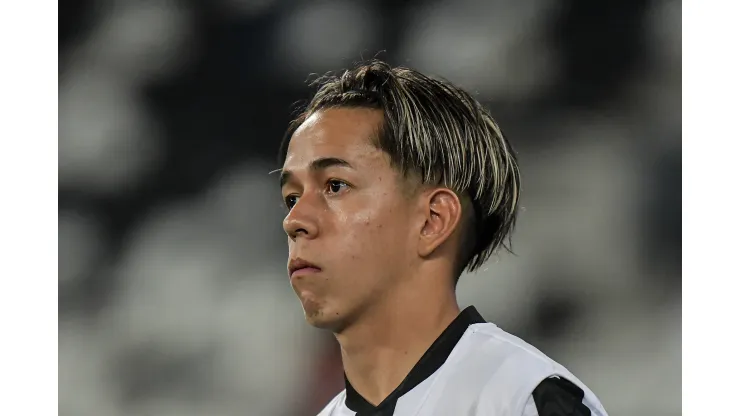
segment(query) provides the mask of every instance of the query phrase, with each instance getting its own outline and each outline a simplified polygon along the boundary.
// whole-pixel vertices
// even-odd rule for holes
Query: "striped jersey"
[[[463,310],[426,352],[398,387],[376,407],[359,395],[345,377],[345,388],[317,416],[562,416],[608,415],[596,396],[577,378],[565,368],[532,346],[483,319],[473,306]]]

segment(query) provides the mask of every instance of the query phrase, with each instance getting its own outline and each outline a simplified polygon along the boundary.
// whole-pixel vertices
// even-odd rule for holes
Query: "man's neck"
[[[399,385],[427,350],[445,329],[460,313],[453,291],[449,293],[431,294],[416,293],[410,296],[420,299],[392,299],[364,314],[361,320],[336,335],[341,347],[343,363],[345,374],[354,389],[370,403],[377,405]]]

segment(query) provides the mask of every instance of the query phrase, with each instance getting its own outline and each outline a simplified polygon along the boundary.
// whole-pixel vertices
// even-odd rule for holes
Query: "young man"
[[[493,118],[473,97],[449,83],[432,79],[407,68],[395,68],[374,60],[336,76],[319,80],[319,89],[303,113],[290,125],[283,148],[280,182],[288,212],[282,224],[288,236],[290,281],[312,326],[333,331],[341,347],[346,387],[319,415],[514,416],[607,415],[595,395],[572,374],[533,347],[484,320],[472,306],[460,312],[455,295],[456,281],[464,270],[476,270],[505,243],[516,221],[520,180],[516,157]]]

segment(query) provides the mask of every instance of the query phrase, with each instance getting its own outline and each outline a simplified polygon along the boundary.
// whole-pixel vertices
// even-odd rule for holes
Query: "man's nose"
[[[295,241],[300,236],[311,239],[315,238],[318,234],[319,229],[318,224],[316,204],[310,195],[301,196],[283,220],[283,228],[290,239]]]

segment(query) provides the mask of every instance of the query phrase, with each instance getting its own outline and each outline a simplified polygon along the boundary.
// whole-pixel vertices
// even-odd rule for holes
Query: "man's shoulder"
[[[560,366],[549,357],[531,344],[491,323],[481,323],[470,326],[469,331],[471,332],[467,346],[469,357],[476,359],[500,361],[516,361],[518,365],[525,364],[541,368],[545,371],[550,371]]]
[[[483,403],[506,403],[513,399],[520,406],[526,404],[527,408],[533,407],[539,412],[532,415],[547,414],[557,415],[569,413],[559,413],[549,410],[560,406],[566,409],[569,404],[576,405],[582,402],[581,410],[591,410],[593,415],[606,415],[596,396],[579,379],[563,366],[529,343],[491,323],[471,325],[469,342],[462,359],[471,361],[465,367],[473,365],[481,372],[480,377],[482,383],[480,393],[481,408],[488,407]]]
[[[552,377],[544,380],[535,388],[527,402],[522,416],[608,416],[602,406],[595,397],[590,396],[579,386],[567,379],[558,377]]]

